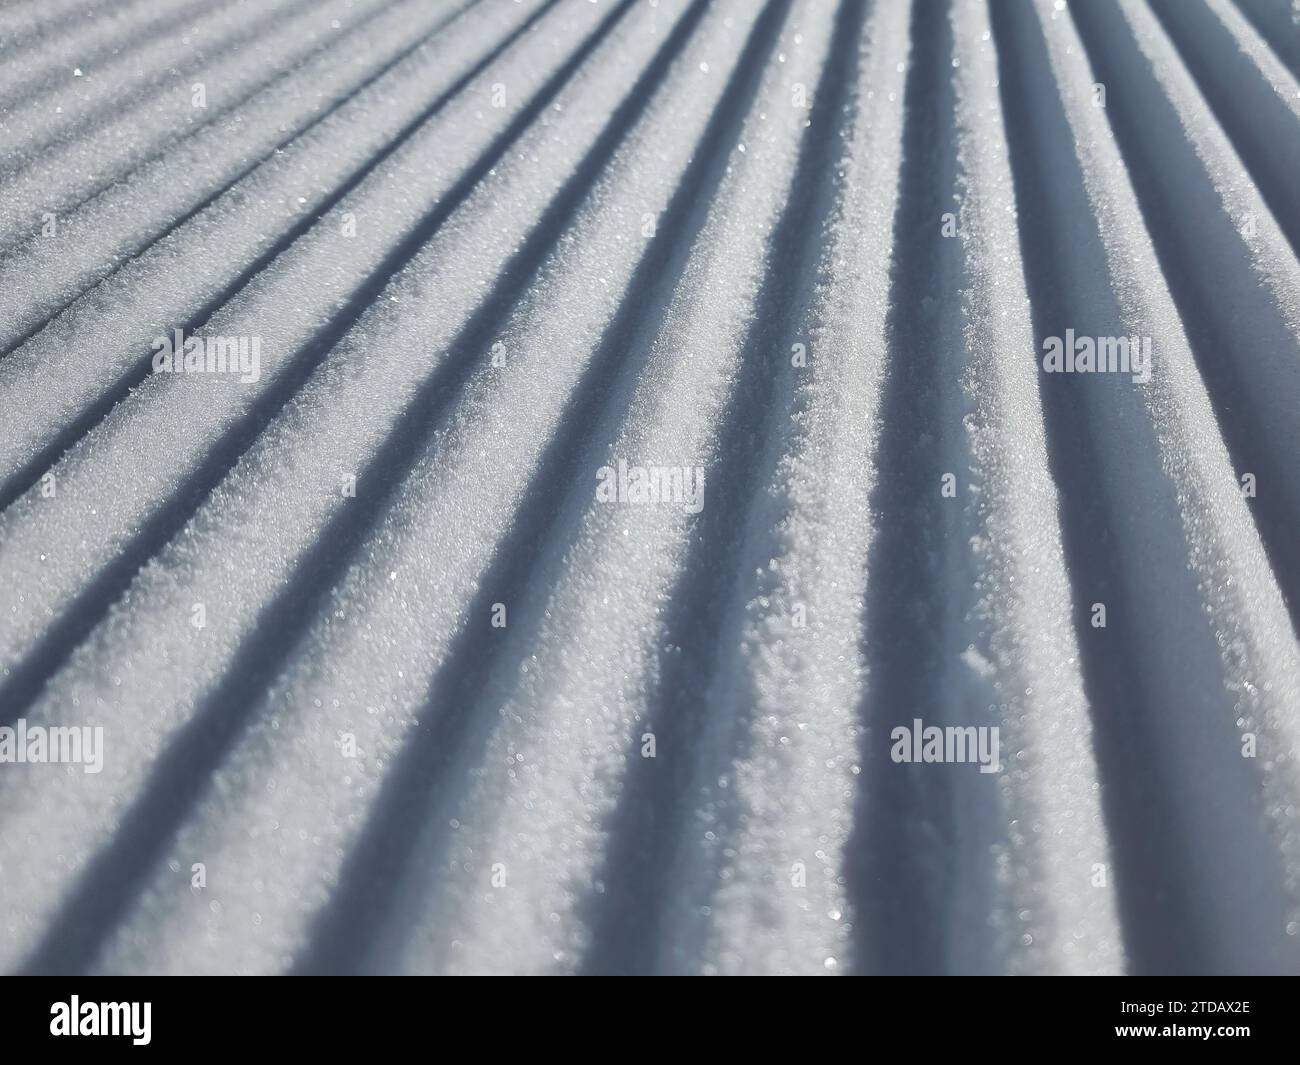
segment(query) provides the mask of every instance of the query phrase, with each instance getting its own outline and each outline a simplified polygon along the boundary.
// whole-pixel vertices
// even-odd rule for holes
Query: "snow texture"
[[[0,969],[21,973],[1300,973],[1300,258],[1300,31],[1285,0],[897,0],[49,0],[0,9]],[[1150,343],[1149,372],[1048,372],[1044,352],[1065,336]],[[916,721],[971,738],[970,757],[911,760]],[[96,765],[23,746],[59,728],[103,737]],[[996,738],[994,762],[975,760],[975,734]],[[201,355],[164,360],[178,331]]]

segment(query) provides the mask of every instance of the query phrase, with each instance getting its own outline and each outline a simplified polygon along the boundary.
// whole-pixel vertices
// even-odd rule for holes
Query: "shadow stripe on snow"
[[[759,289],[753,298],[754,317],[741,345],[737,375],[719,417],[715,462],[710,470],[711,502],[699,515],[663,616],[663,634],[658,665],[662,678],[646,712],[645,727],[658,738],[656,759],[643,759],[638,737],[627,752],[622,789],[608,826],[611,844],[596,879],[604,886],[585,900],[593,937],[579,969],[588,974],[657,972],[659,930],[676,848],[692,809],[690,788],[703,716],[709,709],[703,701],[721,642],[733,635],[725,630],[726,607],[737,579],[733,539],[755,495],[762,490],[781,452],[772,446],[793,407],[793,368],[783,354],[812,298],[826,222],[832,211],[837,152],[844,146],[840,134],[854,118],[847,105],[856,84],[857,62],[866,12],[865,0],[843,0],[837,11],[828,59],[812,95],[813,108],[801,139],[796,167],[783,210],[768,240],[768,256]],[[735,143],[746,115],[738,108],[732,127],[718,138],[725,144]],[[762,71],[760,55],[752,60],[753,94]]]
[[[1237,757],[1239,744],[1226,695],[1188,687],[1191,676],[1217,669],[1213,633],[1189,614],[1175,617],[1161,630],[1148,630],[1141,621],[1155,606],[1141,595],[1158,588],[1168,611],[1199,600],[1190,568],[1176,561],[1187,550],[1172,482],[1161,473],[1159,447],[1147,412],[1126,382],[1058,374],[1040,377],[1040,393],[1058,502],[1108,837],[1113,848],[1119,912],[1130,971],[1138,973],[1205,972],[1223,968],[1225,942],[1263,947],[1266,926],[1279,920],[1280,856],[1263,834],[1258,785],[1248,761]],[[1028,6],[994,4],[992,11],[1036,350],[1047,336],[1060,336],[1068,323],[1085,332],[1123,333],[1122,313],[1112,288],[1101,238],[1078,165],[1073,135],[1061,104],[1037,18]],[[1212,855],[1252,868],[1251,905],[1235,908],[1200,875]],[[1195,713],[1196,732],[1170,735],[1180,705]],[[1090,605],[1100,601],[1109,607],[1106,628],[1090,625]],[[1154,525],[1168,538],[1169,548],[1156,560],[1149,536]],[[1197,674],[1171,672],[1167,663],[1186,657],[1202,665]],[[1201,781],[1211,759],[1219,784],[1212,795]],[[1125,503],[1140,491],[1145,509],[1140,514]],[[1174,757],[1195,750],[1196,762]]]
[[[1294,655],[1280,645],[1295,634],[1300,608],[1300,491],[1289,461],[1300,207],[1285,179],[1295,112],[1268,96],[1268,73],[1280,69],[1219,0],[1208,11],[1152,0],[1155,15],[1131,0],[1035,5],[990,0],[1008,172],[989,179],[1001,193],[1009,179],[1017,213],[997,222],[1019,244],[1029,301],[1026,344],[1067,326],[1124,332],[1134,321],[1187,328],[1174,385],[1139,391],[1114,378],[1038,377],[1040,416],[1063,547],[1125,947],[1133,972],[1295,968]],[[323,903],[279,899],[295,938],[307,926],[299,973],[380,969],[429,955],[426,942],[383,953],[408,928],[405,893],[425,891],[421,859],[444,869],[477,841],[436,818],[488,767],[501,691],[513,684],[540,640],[559,632],[558,657],[584,653],[544,614],[584,579],[564,566],[580,536],[589,495],[574,475],[610,438],[637,429],[634,386],[646,379],[649,352],[674,295],[693,280],[691,253],[726,190],[736,131],[754,105],[766,58],[781,39],[792,0],[747,9],[743,33],[728,38],[728,73],[710,86],[721,102],[695,109],[688,145],[679,134],[673,175],[686,177],[663,192],[656,234],[618,247],[620,302],[565,351],[572,390],[552,386],[544,438],[529,440],[529,464],[495,506],[490,533],[456,578],[459,611],[440,616],[438,662],[424,669],[408,692],[416,723],[375,784],[366,805],[339,802],[350,849],[330,856],[339,883]],[[77,775],[47,777],[29,793],[19,776],[6,781],[24,812],[7,852],[26,883],[51,885],[9,944],[31,972],[85,970],[113,952],[103,948],[125,930],[180,926],[156,923],[164,858],[195,824],[233,839],[256,830],[256,795],[234,805],[235,821],[207,826],[202,800],[236,761],[231,749],[266,712],[268,695],[306,646],[329,598],[369,557],[363,552],[416,496],[416,473],[445,459],[490,452],[489,433],[447,439],[440,434],[485,397],[471,400],[484,346],[535,294],[553,256],[583,259],[584,242],[566,242],[588,202],[599,200],[599,227],[581,230],[612,248],[632,198],[604,197],[601,178],[652,98],[670,85],[680,118],[694,97],[676,87],[668,70],[695,38],[708,0],[694,0],[662,43],[656,32],[620,85],[636,83],[618,105],[592,107],[582,141],[529,202],[531,229],[510,229],[499,259],[464,286],[465,306],[446,316],[436,367],[416,363],[401,412],[389,409],[368,430],[378,451],[361,472],[375,493],[365,507],[329,507],[329,520],[306,521],[299,510],[288,582],[276,588],[268,577],[239,599],[245,640],[229,653],[228,669],[181,692],[202,691],[160,755],[132,746],[134,774],[117,778],[112,796],[124,814],[111,838],[76,835],[76,847],[21,838],[44,815],[51,795],[74,800],[60,815],[67,826],[97,793]],[[947,651],[953,616],[963,617],[972,598],[942,563],[967,552],[926,489],[962,438],[947,371],[961,362],[944,330],[960,317],[948,309],[941,323],[926,314],[930,292],[951,299],[949,251],[918,234],[933,233],[959,145],[954,142],[951,0],[915,0],[910,12],[911,61],[904,83],[903,172],[880,191],[882,234],[893,209],[888,296],[873,286],[869,303],[888,316],[878,454],[861,456],[880,468],[871,496],[870,578],[844,617],[867,617],[861,652],[871,668],[855,724],[875,734],[870,751],[845,744],[846,759],[859,755],[867,774],[856,786],[851,852],[843,863],[853,904],[857,969],[941,972],[955,967],[953,913],[979,906],[987,885],[963,882],[963,857],[945,853],[955,836],[966,854],[997,843],[986,819],[962,820],[963,784],[883,763],[879,730],[913,708],[942,717],[947,694],[933,661]],[[746,339],[716,423],[690,425],[717,445],[719,485],[713,507],[688,534],[672,533],[685,556],[680,569],[666,565],[663,645],[646,648],[651,683],[618,711],[618,743],[601,749],[601,768],[612,763],[624,791],[609,785],[595,798],[611,812],[573,837],[584,847],[579,878],[563,853],[536,859],[550,884],[513,883],[512,916],[567,891],[557,936],[586,946],[584,972],[661,972],[661,934],[674,917],[664,896],[675,866],[691,861],[692,791],[711,759],[741,753],[758,720],[743,694],[718,708],[699,694],[729,679],[720,651],[737,635],[746,565],[760,555],[765,530],[751,522],[776,463],[790,451],[786,432],[795,396],[790,367],[772,364],[765,351],[801,318],[809,293],[833,287],[852,265],[818,256],[819,238],[844,176],[833,131],[871,114],[869,102],[853,95],[854,48],[860,43],[866,0],[842,0],[808,131],[783,136],[782,183],[795,168],[790,199],[776,210],[754,292],[727,296],[726,308],[752,302],[755,318],[736,329]],[[43,570],[14,565],[21,661],[5,664],[0,724],[21,715],[103,619],[128,607],[148,631],[154,620],[135,599],[122,600],[141,568],[173,541],[344,336],[501,160],[528,161],[517,139],[528,125],[564,121],[547,103],[631,3],[583,22],[582,42],[562,38],[531,71],[542,88],[479,135],[438,187],[453,186],[437,204],[418,199],[376,244],[368,273],[354,266],[340,275],[338,302],[296,333],[291,367],[236,419],[212,416],[213,447],[186,466],[188,474],[151,490],[116,539],[43,599]],[[44,469],[79,444],[66,468],[80,471],[83,485],[106,471],[104,496],[131,485],[114,479],[153,413],[179,431],[181,420],[167,407],[131,401],[109,420],[123,432],[103,454],[85,436],[145,379],[144,329],[124,330],[111,380],[56,395],[76,396],[78,415],[57,426],[53,402],[25,448],[14,455],[41,453],[0,484],[0,505],[29,492]],[[236,263],[185,292],[187,329],[199,329],[248,287],[453,94],[465,79],[363,164],[379,138],[348,156],[357,172],[305,217],[274,224],[273,247],[264,256],[249,242]],[[553,942],[545,912],[519,929],[510,918],[489,933],[455,919],[492,920],[492,904],[477,893],[461,915],[454,912],[464,882],[437,885],[429,921],[505,945],[483,956],[510,965],[547,964]],[[58,22],[94,8],[86,1],[8,6],[0,12],[0,32],[56,55]],[[767,871],[737,863],[747,905],[701,918],[710,934],[780,903],[765,890]],[[74,522],[86,510],[73,496],[50,512],[74,523],[55,529],[25,499],[6,519],[22,530],[26,543],[53,534],[92,535]],[[1247,18],[1296,71],[1283,3],[1238,0]],[[1282,741],[1256,762],[1236,757],[1239,730],[1254,727],[1255,691],[1272,692],[1263,705]],[[642,712],[658,731],[686,737],[651,774],[636,749],[623,748]],[[187,136],[161,107],[113,128],[135,130],[151,144]],[[114,670],[144,644],[106,641],[88,688],[105,691]],[[247,934],[228,918],[220,934],[229,937],[204,963],[224,967],[247,952]],[[484,641],[474,623],[497,601],[513,604],[510,631]],[[143,940],[124,955],[128,964],[175,963],[167,941]],[[347,647],[360,647],[376,618],[381,629],[399,610],[348,616]],[[579,757],[550,767],[546,795],[560,795],[586,764]],[[583,270],[561,300],[538,300],[541,314],[574,307],[596,269]],[[696,726],[720,714],[723,754],[695,749]],[[1266,223],[1268,241],[1248,241],[1235,231],[1243,202]],[[307,713],[310,694],[344,696],[290,674],[288,697]],[[1234,474],[1255,471],[1263,490],[1249,501],[1250,517],[1235,495]],[[307,766],[291,738],[268,735],[269,757]],[[67,159],[85,160],[108,141],[102,129],[69,146]],[[1032,830],[1061,838],[1047,808],[1029,803]],[[763,947],[744,954],[759,967],[783,968],[789,956]],[[1112,91],[1104,112],[1086,110],[1094,76]],[[180,900],[166,896],[163,917],[188,922],[184,883]],[[734,821],[713,821],[724,848],[745,837]],[[475,56],[504,30],[474,23]],[[318,278],[314,243],[295,262],[303,277]],[[204,949],[205,926],[185,924],[186,949]],[[530,335],[554,337],[560,321],[528,319]],[[1097,600],[1109,605],[1104,631],[1089,625],[1089,608]],[[536,712],[545,727],[552,707],[506,702],[512,713]],[[277,551],[273,515],[248,504]],[[89,300],[78,323],[92,322],[111,300]],[[510,821],[491,808],[480,812],[514,833],[527,819]],[[116,713],[143,720],[152,708],[116,703]],[[798,832],[819,830],[820,811],[803,812]],[[230,189],[228,184],[173,225],[169,234]],[[59,614],[47,628],[32,603],[54,604]],[[239,873],[257,878],[274,844]],[[1027,872],[993,901],[1006,909]],[[446,533],[436,508],[420,531]],[[75,694],[79,666],[57,676]],[[564,826],[548,826],[541,839],[564,842]],[[20,356],[36,364],[58,341]],[[674,127],[657,127],[654,142],[662,149]],[[404,546],[413,560],[422,545],[414,532]],[[812,941],[790,932],[795,951],[806,952]],[[438,559],[415,578],[437,581]],[[1042,714],[1035,730],[1067,726]],[[1065,783],[1084,788],[1092,766]],[[983,932],[964,956],[979,961]],[[1000,359],[1036,357],[1033,351],[996,353]],[[654,603],[637,603],[636,617],[650,618]],[[779,652],[774,631],[758,653]],[[717,960],[706,945],[690,963]],[[429,99],[422,91],[405,97],[421,109]],[[44,170],[22,189],[34,197]],[[406,34],[388,35],[393,48],[406,46]],[[48,691],[40,713],[58,712]],[[471,100],[456,120],[473,121]],[[305,824],[315,807],[293,810]],[[15,40],[0,42],[11,56]]]
[[[44,685],[126,589],[136,572],[182,528],[270,421],[288,403],[336,342],[352,327],[376,297],[499,160],[632,2],[626,0],[548,81],[462,177],[357,288],[332,319],[295,353],[287,369],[211,447],[198,468],[137,531],[109,564],[74,597],[22,661],[10,665],[7,678],[0,686],[0,724],[12,722],[32,703]],[[321,216],[403,145],[403,141],[527,27],[521,27],[415,121],[319,210]],[[203,329],[208,318],[318,220],[315,216],[292,229],[184,327],[187,333]],[[64,445],[60,453],[91,428],[151,373],[150,357],[142,354],[136,373],[74,424],[81,431]],[[29,462],[24,467],[25,485],[9,488],[0,500],[7,506],[31,487],[46,469]]]
[[[875,528],[868,556],[863,656],[869,671],[860,714],[862,783],[848,861],[849,897],[855,909],[855,969],[872,972],[935,973],[946,971],[945,903],[955,871],[947,857],[954,826],[950,779],[923,765],[894,765],[883,737],[901,721],[946,717],[940,685],[944,616],[956,591],[945,587],[942,560],[952,528],[949,511],[938,491],[945,458],[936,411],[945,335],[936,302],[929,298],[935,286],[955,281],[957,242],[938,238],[937,220],[952,201],[956,135],[954,86],[949,76],[953,44],[948,0],[915,0],[912,11],[911,53],[905,91],[905,123],[894,227],[886,358],[877,459],[878,479],[870,497]]]
[[[125,815],[117,837],[87,867],[44,938],[23,967],[29,973],[77,972],[89,966],[133,897],[140,882],[198,800],[212,773],[247,725],[258,696],[297,643],[304,622],[331,591],[366,534],[381,519],[390,500],[470,370],[471,337],[484,335],[516,296],[561,228],[563,215],[577,206],[624,131],[620,126],[601,146],[603,154],[589,156],[552,206],[552,216],[534,231],[492,293],[449,349],[464,356],[459,363],[452,359],[424,384],[360,479],[375,485],[370,509],[344,508],[331,520],[280,595],[263,607],[254,630],[242,644],[219,686],[204,699],[193,719],[159,759],[142,794]],[[380,282],[374,278],[350,305],[353,321],[547,104],[635,2],[622,0],[556,71],[460,184],[386,262]],[[345,330],[340,328],[319,353],[321,357]]]
[[[16,720],[127,587],[135,573],[180,529],[272,418],[288,403],[333,345],[359,318],[381,290],[499,160],[567,77],[567,73],[546,87],[439,202],[314,338],[297,351],[290,369],[258,399],[246,416],[225,432],[190,479],[134,535],[113,562],[103,568],[70,603],[26,656],[7,670],[8,676],[0,685],[0,725]],[[287,232],[183,326],[187,335],[201,331],[213,315],[398,149],[421,126],[550,7],[544,7],[492,51],[346,183],[338,188],[314,213]],[[134,372],[55,437],[51,444],[0,488],[1,511],[30,489],[59,458],[151,374],[150,356],[144,353]]]
[[[623,303],[591,359],[561,421],[562,428],[549,442],[506,536],[492,560],[466,617],[484,617],[506,589],[526,587],[529,599],[540,602],[563,574],[557,560],[576,531],[582,510],[555,498],[554,484],[565,482],[576,457],[596,446],[597,426],[620,421],[632,391],[617,384],[639,368],[627,358],[639,329],[658,320],[682,274],[688,251],[703,223],[707,205],[723,174],[726,153],[735,139],[728,135],[747,109],[757,84],[756,55],[766,54],[791,0],[772,0],[756,23],[735,71],[700,143],[707,147],[694,156],[628,287],[640,297]],[[340,879],[340,887],[318,921],[309,953],[295,966],[298,972],[351,972],[365,965],[366,924],[385,912],[420,831],[426,828],[423,812],[430,796],[454,774],[464,774],[480,763],[489,732],[472,714],[491,671],[516,665],[530,650],[516,620],[506,650],[483,655],[477,634],[464,626],[447,654],[448,663],[420,714],[417,730],[384,781],[383,790]],[[633,91],[610,128],[629,128],[708,6],[697,1],[645,75],[646,86]],[[537,565],[539,552],[549,555],[549,564]],[[614,148],[613,140],[599,152],[605,158]],[[486,318],[484,328],[500,316]]]
[[[78,142],[119,119],[130,119],[135,112],[145,109],[163,88],[163,78],[140,80],[128,76],[125,81],[105,86],[105,99],[81,109],[52,131],[36,122],[39,133],[15,142],[5,130],[2,140],[6,154],[14,156],[19,165],[6,168],[0,176],[4,186],[23,178],[48,155],[79,146]],[[240,58],[244,50],[257,44],[263,37],[292,30],[298,18],[310,13],[314,0],[274,0],[283,6],[260,12],[252,20],[223,27],[216,42],[217,48],[209,58],[196,44],[194,60],[200,60],[197,74],[223,59]],[[93,183],[100,175],[85,175],[91,184],[63,199],[57,200],[51,208],[66,213],[111,184],[132,166],[97,185]],[[209,112],[199,116],[188,133],[219,120],[262,87],[263,81],[245,96],[233,99],[225,108],[193,108]],[[224,4],[205,12],[205,17],[216,19],[222,16]],[[19,242],[8,233],[0,244],[6,250]],[[4,117],[4,125],[19,117],[11,107]],[[150,159],[166,151],[162,146]],[[157,42],[143,42],[145,47]]]
[[[74,56],[84,66],[91,68],[107,57],[116,57],[133,52],[147,43],[146,33],[167,33],[194,16],[195,12],[210,6],[207,0],[186,0],[170,13],[156,15],[153,11],[133,12],[125,19],[122,8],[114,12],[120,34],[107,40],[92,41],[78,48],[75,36],[70,34],[51,43],[51,50],[62,48],[64,52],[50,58],[47,64],[18,78],[8,96],[0,91],[0,110],[7,111],[24,106],[52,92],[56,82],[67,77],[67,68]],[[82,28],[92,31],[99,29],[92,22]],[[150,7],[147,0],[138,7]],[[91,31],[89,37],[101,36]]]
[[[1150,69],[1114,0],[1096,0],[1072,6],[1071,12],[1097,78],[1113,88],[1107,114],[1128,169],[1168,290],[1174,299],[1237,475],[1254,472],[1260,489],[1247,499],[1296,631],[1300,632],[1300,484],[1293,471],[1296,438],[1284,430],[1300,425],[1294,406],[1289,422],[1280,422],[1263,404],[1271,386],[1260,378],[1252,352],[1263,346],[1300,355],[1300,338],[1293,334],[1267,293],[1257,285],[1241,292],[1242,305],[1228,299],[1222,260],[1204,255],[1206,247],[1228,249],[1243,266],[1251,253],[1235,222],[1226,212],[1174,108],[1153,77],[1137,77]],[[1300,232],[1300,213],[1291,213]],[[1285,214],[1278,219],[1286,232]]]
[[[431,30],[404,48],[334,102],[253,159],[165,225],[148,235],[130,254],[112,262],[93,281],[48,311],[41,319],[0,348],[1,359],[35,337],[82,298],[207,209],[258,168],[300,138],[305,137],[438,36],[446,27],[482,0],[467,0],[458,8],[452,10]],[[347,181],[335,187],[316,209],[304,213],[300,220],[277,236],[268,249],[195,315],[185,331],[196,328],[296,239],[320,219],[392,152],[390,148],[375,155]],[[523,25],[516,28],[450,88],[439,96],[419,118],[393,138],[394,149],[469,83],[541,15],[540,9]],[[38,475],[18,471],[0,485],[0,511],[9,505],[16,493],[11,483],[17,481],[21,493]],[[71,425],[27,465],[37,471],[51,464],[69,444],[58,445],[72,430]],[[78,210],[91,206],[99,198],[149,166],[151,160],[144,161],[79,206]],[[289,88],[296,69],[285,72],[255,95]],[[108,394],[120,397],[141,379],[138,375],[129,378],[131,384]],[[378,9],[353,30],[383,15],[383,9]],[[16,253],[40,238],[35,237],[13,249]],[[345,40],[336,44],[346,47],[350,44]],[[83,418],[72,424],[83,425]],[[196,129],[188,137],[202,132]]]
[[[1248,169],[1261,194],[1295,252],[1300,256],[1300,194],[1295,179],[1300,170],[1300,119],[1285,104],[1213,11],[1201,4],[1173,3],[1163,0],[1147,0],[1167,34],[1174,43],[1222,129]]]

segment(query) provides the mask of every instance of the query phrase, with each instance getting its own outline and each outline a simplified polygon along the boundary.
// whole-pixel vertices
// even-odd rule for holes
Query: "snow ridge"
[[[964,2],[857,0],[229,0],[10,3],[0,18],[0,890],[0,964],[6,971],[132,973],[1011,973],[1300,972],[1300,481],[1293,466],[1300,435],[1300,48],[1281,0]],[[1043,352],[1063,336],[1151,342],[1151,374],[1047,372]],[[15,761],[6,745],[26,728],[103,728],[102,767]],[[933,764],[895,737],[915,723],[996,736],[998,764]],[[177,335],[234,364],[159,361]]]

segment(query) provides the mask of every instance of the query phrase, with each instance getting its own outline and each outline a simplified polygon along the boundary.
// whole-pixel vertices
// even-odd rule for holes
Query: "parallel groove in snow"
[[[112,6],[113,0],[18,0],[0,10],[0,54],[5,54],[31,44],[42,36],[51,35],[53,31],[66,32],[69,19],[79,22],[97,18]]]
[[[1300,434],[1300,39],[1283,0],[991,0],[769,0],[382,0],[71,3],[0,10],[0,418],[0,724],[105,727],[103,772],[0,763],[0,964],[7,970],[133,972],[995,972],[1300,971],[1300,480],[1294,469]],[[892,763],[890,731],[915,719],[1000,728],[1002,770]],[[260,379],[153,374],[151,342],[173,330],[261,338]],[[1154,338],[1154,377],[1042,374],[1042,341],[1065,332]],[[596,471],[620,463],[703,469],[704,510],[601,502]],[[191,107],[191,82],[207,83],[208,109]]]
[[[303,66],[281,76],[294,90],[288,100],[280,93],[259,94],[225,120],[240,127],[241,154],[227,153],[228,128],[209,126],[151,164],[142,167],[61,219],[53,238],[34,238],[9,254],[0,273],[0,320],[5,322],[0,348],[16,347],[128,255],[135,254],[157,237],[174,231],[274,155],[299,152],[307,129],[329,121],[344,100],[353,107],[372,93],[370,83],[383,77],[416,47],[430,47],[423,34],[434,34],[454,13],[450,5],[408,4],[388,8]],[[318,148],[311,170],[317,186],[292,200],[295,213],[308,214],[339,179],[330,171],[347,157],[336,149],[328,155]],[[372,160],[376,143],[359,139],[354,158]],[[241,263],[230,248],[223,263],[228,269]],[[294,184],[295,193],[301,190],[301,177]]]
[[[61,105],[57,99],[37,101],[32,115],[11,117],[3,128],[5,153],[15,152],[17,165],[0,182],[0,249],[6,250],[41,228],[47,214],[58,215],[80,204],[143,163],[161,156],[173,139],[225,118],[227,113],[275,79],[278,72],[298,62],[322,46],[326,36],[360,17],[359,5],[349,0],[335,0],[322,4],[294,2],[251,19],[244,10],[218,11],[211,17],[225,16],[216,29],[213,58],[192,67],[184,80],[168,77],[158,86],[127,84],[119,108],[108,109],[95,122],[90,115],[80,128],[63,132],[54,120]],[[13,143],[10,138],[21,137],[25,118],[33,133],[25,143]],[[55,126],[53,139],[36,140],[51,125]],[[195,102],[198,91],[203,91],[202,104]]]
[[[53,84],[84,75],[75,73],[84,61],[88,67],[140,44],[140,34],[169,29],[192,17],[199,8],[207,5],[204,0],[171,0],[168,4],[153,0],[135,0],[111,6],[94,17],[61,28],[62,32],[7,58],[0,72],[0,104],[9,107],[47,92]]]
[[[246,0],[242,4],[237,1],[216,4],[193,21],[155,39],[147,38],[101,65],[78,66],[72,76],[63,78],[63,85],[34,99],[9,105],[1,128],[6,152],[6,168],[20,169],[55,144],[77,139],[114,112],[131,105],[168,78],[170,65],[179,59],[186,66],[203,64],[210,54],[240,50],[252,40],[295,14],[295,0],[276,0],[264,13],[252,10]]]
[[[29,543],[49,562],[42,585],[0,620],[0,645],[8,656],[46,658],[33,644],[53,614],[77,623],[96,607],[83,598],[91,572],[126,566],[132,571],[178,528],[194,498],[206,492],[233,463],[255,433],[291,397],[337,335],[349,326],[471,183],[460,169],[484,170],[513,137],[513,129],[545,102],[544,82],[553,81],[550,60],[571,54],[571,40],[560,31],[581,31],[585,22],[580,14],[558,27],[536,24],[532,39],[521,40],[472,80],[471,97],[486,98],[498,72],[510,64],[523,105],[492,111],[458,145],[447,134],[457,114],[442,114],[422,126],[305,233],[201,325],[204,332],[220,336],[261,336],[261,379],[236,388],[229,379],[150,375],[64,456],[55,469],[69,491],[45,502],[69,506],[84,486],[91,494],[111,488],[102,470],[125,460],[141,430],[153,449],[131,460],[137,476],[130,496],[115,492],[113,507],[91,505],[92,526],[66,527],[67,540],[52,542],[44,528],[39,484],[0,516],[0,570],[22,564]],[[435,207],[413,199],[381,213],[377,207],[423,181]],[[346,214],[361,220],[354,240],[342,235]],[[152,336],[169,333],[166,319],[152,323]],[[179,404],[155,401],[170,392],[182,400]],[[529,89],[542,89],[541,99],[528,99]]]

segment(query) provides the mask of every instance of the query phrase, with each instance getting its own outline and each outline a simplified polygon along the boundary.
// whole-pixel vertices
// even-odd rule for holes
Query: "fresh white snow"
[[[6,970],[195,973],[1300,972],[1300,646],[1297,641],[1300,397],[1300,201],[1288,177],[1300,116],[1300,87],[1280,23],[1254,3],[916,4],[831,0],[128,1],[53,0],[0,11],[0,728],[103,728],[102,766],[0,760],[0,966]],[[1151,339],[1152,375],[1044,373],[1041,343],[1063,333]],[[915,722],[997,732],[998,766],[898,764],[892,733]],[[258,355],[239,372],[154,372],[158,341],[181,329]],[[641,476],[669,495],[638,500]]]

